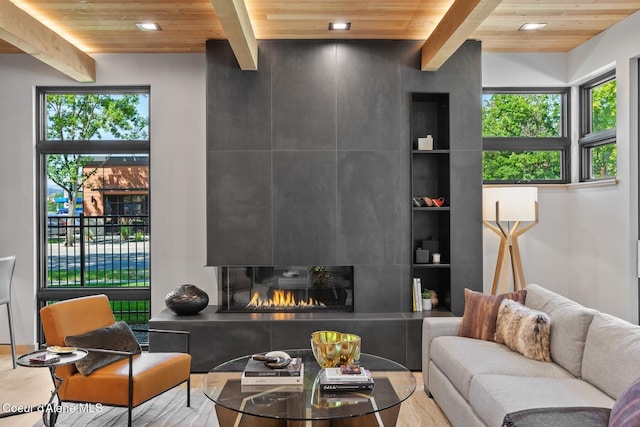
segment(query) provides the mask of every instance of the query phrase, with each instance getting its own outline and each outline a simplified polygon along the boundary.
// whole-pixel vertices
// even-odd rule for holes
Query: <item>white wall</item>
[[[596,186],[539,187],[540,223],[525,234],[520,241],[526,280],[530,283],[538,283],[589,306],[638,324],[638,285],[636,267],[636,244],[638,233],[638,136],[637,57],[640,53],[640,13],[636,13],[613,27],[567,54],[508,54],[488,53],[483,55],[483,85],[487,87],[506,86],[575,86],[615,66],[617,79],[617,109],[618,185]],[[484,289],[490,291],[495,264],[498,239],[485,230],[484,251]],[[573,126],[577,126],[577,96],[572,96]],[[573,162],[572,176],[575,182],[577,175],[577,163]],[[577,154],[576,131],[572,136],[574,142],[573,153]]]
[[[95,56],[97,67],[97,85],[150,85],[151,143],[151,207],[152,221],[151,240],[152,316],[164,308],[164,296],[182,283],[192,283],[207,291],[214,304],[216,296],[215,269],[206,267],[205,117],[206,63],[204,54],[104,54]],[[13,285],[13,308],[17,344],[34,344],[36,339],[35,298],[36,281],[35,202],[35,164],[34,117],[35,87],[40,86],[88,86],[79,84],[27,55],[0,55],[0,201],[0,256],[17,254],[17,262]],[[0,343],[9,342],[4,308],[0,308]]]

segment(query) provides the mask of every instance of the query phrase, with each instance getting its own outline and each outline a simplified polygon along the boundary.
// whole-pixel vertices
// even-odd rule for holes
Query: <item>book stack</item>
[[[301,358],[292,358],[290,363],[286,367],[280,368],[270,368],[262,361],[251,359],[248,361],[241,378],[241,386],[258,385],[290,385],[303,384],[304,369],[304,365]]]
[[[422,293],[421,278],[414,278],[413,281],[412,291],[413,301],[413,312],[419,312],[423,311],[422,302],[421,291]]]
[[[30,364],[39,364],[43,365],[53,363],[60,361],[60,356],[54,353],[49,352],[45,351],[40,353],[36,354],[29,358]]]
[[[369,371],[362,367],[358,367],[357,370],[345,372],[345,368],[326,368],[321,371],[320,376],[320,391],[347,391],[372,390],[374,385],[374,381]]]

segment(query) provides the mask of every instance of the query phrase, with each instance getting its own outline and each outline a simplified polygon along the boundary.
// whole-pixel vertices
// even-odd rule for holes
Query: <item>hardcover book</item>
[[[359,367],[357,372],[348,373],[344,373],[342,368],[336,367],[338,368],[325,368],[324,372],[324,376],[325,380],[330,381],[366,381],[372,378],[371,377],[370,372],[363,368]]]
[[[266,366],[264,362],[250,358],[244,370],[244,376],[249,377],[260,377],[264,376],[269,377],[280,377],[301,376],[302,368],[302,358],[292,358],[290,363],[285,368],[271,368]]]
[[[368,390],[372,390],[374,386],[374,380],[369,371],[362,369],[364,375],[358,375],[348,374],[349,378],[342,379],[338,377],[344,376],[339,374],[333,375],[334,373],[329,374],[330,379],[327,378],[327,368],[321,372],[319,382],[321,391],[347,391]]]
[[[45,364],[57,362],[60,360],[60,356],[56,354],[48,352],[44,352],[40,353],[33,356],[29,359],[30,363],[35,364]]]
[[[241,379],[241,386],[256,385],[274,386],[275,385],[302,385],[304,382],[304,364],[300,362],[299,370],[296,370],[297,374],[275,375],[247,376],[247,372],[243,372]]]

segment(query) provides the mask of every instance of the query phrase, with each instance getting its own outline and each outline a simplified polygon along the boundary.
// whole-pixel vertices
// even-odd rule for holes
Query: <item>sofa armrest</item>
[[[451,336],[458,335],[459,328],[462,321],[462,317],[430,317],[423,320],[422,337],[422,371],[425,391],[428,392],[428,382],[430,355],[430,348],[432,340],[439,336]]]

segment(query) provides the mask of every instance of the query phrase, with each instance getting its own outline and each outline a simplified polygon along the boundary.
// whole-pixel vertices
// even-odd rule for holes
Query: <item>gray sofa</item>
[[[640,375],[640,327],[603,313],[582,306],[571,300],[537,285],[528,285],[525,306],[548,313],[551,320],[550,346],[552,362],[541,362],[529,359],[498,343],[457,336],[462,318],[425,318],[423,323],[422,370],[426,392],[430,393],[454,427],[488,426],[499,427],[507,414],[534,408],[587,407],[611,408],[620,394]]]

